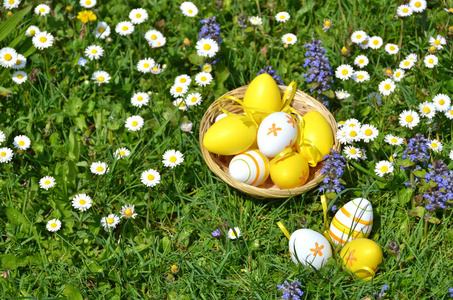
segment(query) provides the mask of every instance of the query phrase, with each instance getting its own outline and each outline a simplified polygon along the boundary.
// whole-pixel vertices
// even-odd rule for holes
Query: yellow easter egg
[[[270,168],[270,175],[273,182],[281,189],[291,189],[299,187],[303,185],[307,181],[309,174],[309,167],[307,162],[299,153],[295,152],[291,152],[290,154],[286,155],[281,159],[272,164]]]
[[[243,99],[244,106],[263,109],[273,111],[273,112],[280,111],[283,105],[282,100],[278,86],[273,78],[267,73],[263,73],[256,77],[248,86]]]
[[[208,129],[203,138],[203,146],[210,152],[221,155],[235,155],[245,151],[254,143],[256,138],[257,126],[248,118],[242,115],[230,115],[217,121]]]
[[[331,126],[323,115],[317,111],[310,111],[303,116],[304,127],[302,131],[299,135],[298,149],[299,153],[303,156],[312,167],[316,166],[318,162],[322,161],[323,157],[328,154],[329,154],[334,142]]]
[[[361,239],[356,239],[349,242],[344,246],[340,253],[341,258],[344,266],[352,272],[358,277],[363,280],[369,280],[373,278],[378,269],[378,265],[382,262],[383,256],[382,250],[379,245],[375,242],[369,239],[363,238],[359,238]]]

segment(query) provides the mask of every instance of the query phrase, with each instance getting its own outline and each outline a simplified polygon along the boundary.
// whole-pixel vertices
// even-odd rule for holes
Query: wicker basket
[[[216,100],[207,110],[202,119],[199,132],[199,141],[202,154],[209,168],[219,177],[229,185],[243,192],[259,198],[286,198],[292,196],[301,194],[314,188],[325,178],[320,172],[322,166],[322,162],[312,169],[310,166],[310,174],[308,180],[303,186],[296,188],[283,190],[274,185],[269,176],[266,182],[258,187],[252,186],[238,181],[230,176],[228,170],[229,163],[234,156],[226,156],[214,154],[208,151],[203,145],[203,139],[206,132],[214,122],[216,117],[222,113],[218,107],[219,100]],[[333,150],[340,151],[340,145],[335,134],[337,130],[337,124],[332,114],[327,110],[323,104],[301,91],[297,90],[290,105],[303,116],[307,111],[315,110],[319,112],[326,118],[330,125],[334,134],[334,141]],[[223,96],[228,95],[233,96],[239,99],[243,99],[246,90],[248,86],[244,86],[228,92]],[[235,107],[227,110],[233,113],[242,113],[241,108]],[[285,91],[287,86],[279,86],[279,87],[282,96]],[[221,104],[228,104],[228,101],[223,100]],[[236,104],[232,100],[230,104]]]

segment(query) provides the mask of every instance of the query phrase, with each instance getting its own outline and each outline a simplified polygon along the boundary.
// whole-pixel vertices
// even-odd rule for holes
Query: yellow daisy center
[[[191,99],[191,103],[192,101],[193,103],[197,101],[197,97],[192,97]]]
[[[87,0],[89,1],[86,1],[86,5],[91,5],[91,1]]]
[[[360,59],[359,62],[359,64],[363,64],[365,62],[364,59]]]
[[[432,148],[437,148],[438,146],[436,143],[432,142],[431,145]]]
[[[17,77],[18,79],[22,79],[23,77],[23,75],[22,74],[18,74]]]
[[[420,2],[416,2],[415,5],[417,7],[421,7],[421,3]]]
[[[181,91],[182,93],[183,88],[181,87],[177,87],[176,90],[176,92],[180,93]]]
[[[45,43],[47,40],[47,38],[43,36],[38,40],[42,43]]]
[[[205,44],[203,47],[203,49],[207,51],[211,49],[211,46],[209,44]]]
[[[388,171],[389,170],[387,166],[382,166],[380,169],[381,172],[384,173]]]
[[[199,79],[202,81],[206,81],[208,79],[204,76],[203,76]]]
[[[342,70],[342,75],[347,75],[348,74],[348,70],[347,69],[343,69],[345,70]]]
[[[413,117],[412,116],[408,116],[404,119],[407,120],[405,121],[409,123],[413,121]]]
[[[97,81],[100,82],[102,82],[106,79],[102,76],[98,76],[100,77],[97,77]]]
[[[8,53],[7,54],[6,53],[4,57],[6,61],[10,61],[12,59],[12,55]]]
[[[52,227],[50,228],[56,228],[57,226],[57,224],[56,223],[52,223],[50,226]]]
[[[440,40],[437,40],[437,38],[434,42],[435,45],[439,46],[441,44]]]
[[[155,67],[151,70],[156,71],[158,71],[158,69],[159,68]]]
[[[352,123],[352,124],[349,125],[349,127],[355,127],[356,125]]]
[[[104,169],[102,166],[98,166],[96,169],[98,172],[102,172]]]
[[[339,124],[345,124],[345,122],[344,121],[340,121]]]
[[[371,129],[366,129],[364,133],[366,134],[364,135],[371,136],[373,132],[372,131]]]
[[[140,95],[137,99],[137,101],[142,101],[143,99],[142,95],[141,97]]]
[[[397,143],[397,139],[396,138],[392,138],[391,141],[393,143]]]
[[[186,81],[186,79],[185,78],[181,78],[180,81],[181,83],[185,83]]]
[[[85,205],[86,203],[86,201],[84,199],[80,199],[79,202],[80,205]]]
[[[355,149],[350,149],[350,153],[352,154],[356,154],[357,153]]]
[[[426,114],[430,113],[430,108],[428,107],[424,107],[423,110],[424,113]]]
[[[18,59],[16,62],[16,65],[20,65],[21,63],[22,62]]]
[[[91,53],[94,54],[96,54],[98,51],[96,49],[92,49]]]
[[[127,31],[128,29],[128,27],[127,26],[123,26],[122,29],[123,31]]]
[[[175,161],[176,163],[177,158],[175,156],[171,156],[169,160],[174,163]]]
[[[406,7],[402,9],[403,14],[404,13],[407,13],[408,11],[408,7],[407,9]]]
[[[190,14],[194,13],[193,12],[193,10],[189,9],[188,12]]]
[[[158,39],[157,38],[157,37],[154,33],[152,36],[151,34],[151,39],[154,40]]]
[[[52,181],[46,180],[44,183],[45,185],[49,185],[51,182]]]
[[[25,144],[25,142],[23,141],[19,141],[19,143],[17,143],[21,146],[24,146]]]
[[[125,151],[121,151],[119,152],[120,156],[121,156],[125,155]]]
[[[432,64],[434,61],[432,58],[427,61]]]
[[[404,66],[409,66],[410,62],[409,61],[405,61],[404,64]]]
[[[359,79],[364,79],[364,75],[361,74],[356,77]]]
[[[45,11],[44,7],[43,9],[42,7],[39,11],[40,13],[44,13]]]
[[[439,104],[442,105],[446,104],[445,103],[445,102],[442,98],[440,101],[439,99]]]
[[[138,122],[137,121],[133,121],[132,124],[133,128],[134,127],[138,126]]]
[[[153,176],[155,175],[149,174],[147,177],[147,178],[149,181],[153,181],[155,177]]]
[[[394,52],[395,48],[394,46],[390,46],[389,48],[392,52],[393,50]]]
[[[204,71],[209,72],[210,71],[210,67],[209,66],[205,66],[204,69]]]
[[[11,5],[15,3],[15,1],[13,0],[9,0],[9,4],[11,4]]]
[[[287,37],[287,41],[290,42],[292,41],[292,38],[291,37]]]
[[[359,34],[355,37],[358,39],[359,39],[363,36]]]
[[[107,221],[108,224],[113,224],[114,223],[114,219],[112,218],[108,218]]]
[[[331,22],[327,20],[326,22],[325,20],[325,25],[328,26],[332,25],[331,24]]]
[[[351,131],[350,136],[353,137],[357,136],[357,132],[353,131]]]
[[[141,18],[141,14],[139,13],[137,13],[136,16],[136,18]]]
[[[401,72],[397,72],[395,75],[396,77],[400,77],[401,76]]]
[[[369,42],[365,39],[366,40],[362,41],[362,44],[365,45]]]
[[[132,215],[132,210],[130,209],[126,209],[124,212],[124,214],[130,216],[128,215]]]
[[[379,43],[379,41],[378,40],[374,40],[373,43],[374,45],[378,45]]]
[[[281,14],[280,19],[284,20],[286,18],[284,17],[286,16],[282,15]]]
[[[453,8],[451,8],[450,7],[449,12],[453,13]]]
[[[0,155],[1,157],[5,157],[6,156],[6,152],[1,152]]]
[[[32,29],[32,31],[31,29],[29,33],[32,35],[35,35],[36,31]]]
[[[383,87],[387,90],[390,90],[391,89],[391,85],[389,84],[387,84]]]
[[[99,27],[98,30],[98,32],[103,33],[105,30],[105,28],[103,27]]]
[[[149,66],[149,63],[144,63],[143,66],[145,68],[149,68],[150,64]]]

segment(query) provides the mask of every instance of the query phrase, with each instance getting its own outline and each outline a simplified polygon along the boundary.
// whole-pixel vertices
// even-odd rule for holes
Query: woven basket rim
[[[304,193],[318,186],[323,180],[325,176],[321,174],[319,166],[323,164],[319,162],[313,178],[309,179],[306,184],[300,187],[292,189],[280,189],[276,187],[269,188],[257,187],[243,183],[231,177],[228,172],[224,171],[217,162],[222,156],[209,152],[203,145],[203,139],[206,132],[213,123],[216,116],[222,113],[218,108],[219,98],[210,105],[203,116],[200,124],[199,137],[200,148],[204,159],[206,163],[213,173],[229,185],[245,193],[258,198],[286,198]],[[292,106],[297,108],[299,104],[309,106],[320,113],[325,117],[332,129],[334,141],[332,148],[336,151],[340,151],[340,144],[336,136],[337,124],[333,116],[324,105],[309,95],[300,90],[296,90],[294,97],[292,101]],[[220,97],[229,95],[237,98],[242,99],[248,86],[248,85],[229,91]],[[287,88],[286,86],[278,86],[282,95]],[[228,109],[233,112],[238,112],[242,109]],[[303,111],[298,110],[299,114],[304,115]]]

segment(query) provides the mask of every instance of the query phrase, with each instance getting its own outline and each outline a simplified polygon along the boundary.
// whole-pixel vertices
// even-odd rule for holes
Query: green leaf
[[[24,225],[25,228],[27,228],[31,225],[29,223],[23,215],[16,209],[12,207],[9,207],[6,209],[6,213],[7,217],[11,224],[16,225],[14,226]]]
[[[92,261],[91,261],[87,264],[89,271],[90,271],[94,273],[99,273],[103,272],[103,268],[99,266],[96,262]]]
[[[403,160],[399,159],[398,162],[402,167],[406,168],[414,165],[415,164],[412,160],[408,159]]]
[[[334,97],[335,99],[335,93],[331,90],[326,90],[328,91],[323,91],[325,92],[321,93],[329,98],[333,99]]]
[[[69,147],[68,158],[69,160],[78,161],[79,157],[79,143],[76,134],[71,130],[69,134]]]
[[[360,110],[360,116],[363,117],[367,116],[372,110],[372,106],[366,106],[366,107]]]
[[[0,86],[0,93],[7,92],[8,93],[12,93],[11,90],[8,89]]]
[[[416,177],[423,178],[424,178],[427,173],[427,171],[425,170],[417,170],[419,171],[414,171],[413,173]]]
[[[16,13],[9,19],[1,25],[0,26],[0,41],[1,41],[5,38],[15,29],[16,29],[18,24],[27,13],[31,10],[33,6],[27,6],[29,7],[23,9]]]
[[[80,98],[76,97],[71,97],[66,103],[64,107],[64,111],[70,116],[77,116],[81,109],[83,105],[83,101]]]
[[[403,189],[398,192],[398,196],[399,202],[403,205],[411,201],[412,197],[413,191],[412,189]]]
[[[245,34],[246,33],[249,33],[254,31],[254,28],[252,27],[248,27],[244,29]]]
[[[17,257],[12,254],[5,254],[7,255],[3,255],[0,260],[2,268],[13,270],[17,269],[19,267],[26,266],[28,262],[27,257],[25,256]]]
[[[203,64],[204,62],[204,58],[194,53],[192,53],[188,55],[189,61],[193,64],[199,66]]]
[[[77,288],[70,284],[65,284],[65,289],[63,293],[66,295],[68,300],[83,300],[83,298],[81,294],[78,290]]]

